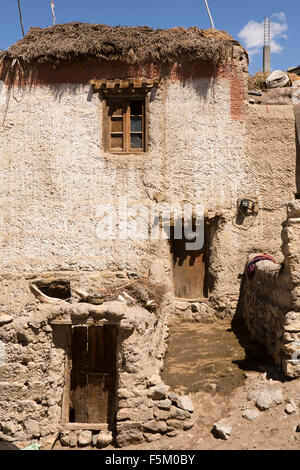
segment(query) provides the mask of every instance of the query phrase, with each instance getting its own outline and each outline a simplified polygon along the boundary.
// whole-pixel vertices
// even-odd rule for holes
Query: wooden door
[[[175,296],[179,298],[190,299],[199,299],[206,298],[208,294],[207,283],[207,237],[205,234],[205,242],[203,248],[200,250],[186,250],[186,243],[191,241],[184,238],[177,240],[173,238],[171,241],[171,249],[173,257],[173,277]]]
[[[117,331],[115,327],[111,326],[104,326],[102,327],[90,327],[86,328],[78,327],[73,328],[72,341],[72,360],[71,383],[71,391],[70,395],[71,406],[70,421],[81,423],[110,423],[114,420],[115,408],[116,370],[116,343]]]

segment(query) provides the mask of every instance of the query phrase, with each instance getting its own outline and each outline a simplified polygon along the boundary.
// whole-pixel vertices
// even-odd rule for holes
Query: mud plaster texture
[[[154,269],[155,275],[168,280],[172,289],[172,263],[168,241],[118,239],[118,233],[110,233],[112,240],[101,240],[96,231],[108,221],[101,215],[101,204],[111,204],[119,210],[119,202],[127,200],[128,208],[140,203],[149,209],[158,194],[164,203],[178,205],[185,203],[200,204],[212,216],[222,213],[210,241],[209,270],[213,280],[209,305],[200,306],[198,316],[209,314],[210,306],[224,315],[232,315],[239,293],[238,273],[242,272],[249,253],[264,250],[280,258],[280,224],[284,217],[285,205],[295,190],[296,150],[292,104],[247,107],[245,62],[237,60],[218,74],[212,74],[210,67],[195,68],[191,78],[187,78],[174,66],[170,72],[149,95],[148,112],[148,152],[138,155],[113,155],[105,153],[103,145],[102,98],[85,83],[43,83],[16,85],[1,84],[0,100],[2,125],[0,134],[1,182],[1,267],[1,271],[35,273],[49,271],[72,270],[76,271],[129,270],[141,273]],[[258,198],[259,216],[246,218],[242,226],[237,223],[237,200],[244,197]],[[128,224],[142,226],[141,218],[131,215]],[[148,67],[152,75],[160,73]]]
[[[57,346],[51,321],[29,291],[28,283],[45,276],[62,276],[94,293],[108,271],[144,274],[167,283],[169,290],[169,304],[156,325],[153,313],[149,315],[149,337],[143,346],[146,356],[150,351],[154,361],[148,359],[146,370],[148,375],[159,368],[165,349],[165,314],[173,313],[198,319],[217,316],[232,316],[238,299],[240,284],[236,276],[242,271],[250,253],[264,250],[280,259],[280,232],[286,203],[293,195],[296,163],[295,125],[291,104],[269,106],[268,110],[257,105],[248,108],[246,96],[247,70],[239,49],[230,66],[218,74],[212,74],[209,67],[189,78],[177,72],[175,66],[169,76],[164,75],[157,89],[152,90],[148,98],[148,152],[140,155],[112,155],[105,153],[103,143],[103,100],[86,81],[79,83],[24,83],[20,85],[0,82],[0,108],[1,212],[0,298],[1,314],[11,317],[12,321],[0,327],[1,340],[6,344],[6,364],[1,365],[1,434],[11,440],[44,436],[57,430],[62,414],[65,349]],[[119,240],[113,232],[110,240],[100,240],[96,230],[108,221],[100,216],[99,206],[109,203],[119,208],[119,202],[127,200],[128,208],[139,202],[149,209],[157,197],[169,204],[201,204],[211,217],[220,214],[210,241],[210,273],[214,281],[209,300],[197,305],[197,311],[177,309],[173,298],[172,263],[168,240]],[[258,217],[249,217],[239,226],[236,201],[241,197],[257,198],[259,207]],[[129,366],[135,371],[129,372],[127,387],[145,388],[146,375],[137,371],[135,346],[128,339]],[[137,344],[141,345],[141,336],[146,330],[146,320],[142,320],[133,329]],[[128,219],[132,225],[142,223],[135,215]],[[125,419],[129,428],[132,420],[128,415]],[[136,421],[140,427],[144,417]],[[94,69],[89,78],[95,78]],[[141,318],[147,313],[139,311]]]

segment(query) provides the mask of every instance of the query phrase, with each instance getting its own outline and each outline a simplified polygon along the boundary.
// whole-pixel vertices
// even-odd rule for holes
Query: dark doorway
[[[72,360],[70,394],[70,406],[69,421],[79,423],[113,423],[115,418],[116,378],[116,350],[117,328],[113,326],[92,327],[76,327],[72,328],[72,341],[71,350]]]
[[[35,282],[36,286],[46,295],[50,297],[58,298],[66,300],[70,300],[71,296],[70,282],[64,279],[54,279],[56,280],[50,279],[52,280],[40,280]]]

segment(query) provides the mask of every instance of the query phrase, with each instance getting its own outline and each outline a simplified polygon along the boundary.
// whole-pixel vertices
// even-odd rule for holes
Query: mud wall
[[[296,151],[294,114],[289,95],[282,100],[275,97],[260,104],[248,104],[246,92],[246,65],[242,59],[216,74],[208,65],[173,66],[166,71],[156,66],[132,67],[92,64],[81,66],[80,83],[74,83],[75,72],[61,67],[50,72],[43,67],[33,80],[10,84],[1,81],[0,104],[2,125],[0,133],[1,191],[1,270],[7,272],[40,272],[52,270],[126,270],[144,273],[155,267],[156,275],[172,280],[169,244],[152,240],[120,240],[117,233],[112,235],[110,240],[100,240],[97,231],[105,222],[98,212],[102,204],[113,204],[118,212],[119,202],[126,199],[129,207],[139,202],[149,209],[158,196],[168,204],[199,203],[212,215],[222,213],[210,245],[210,272],[214,280],[211,294],[212,306],[229,313],[236,304],[239,290],[237,275],[241,272],[249,254],[259,251],[267,251],[280,259],[280,223],[284,219],[285,205],[295,190]],[[121,75],[161,77],[161,84],[149,94],[149,149],[145,154],[117,156],[105,153],[103,147],[102,99],[87,83],[89,78]],[[237,200],[242,197],[257,198],[259,206],[258,216],[246,218],[242,224],[238,221]],[[129,222],[134,224],[134,215]]]
[[[248,105],[246,91],[246,60],[237,49],[232,64],[217,73],[208,65],[175,65],[168,69],[155,66],[125,68],[119,64],[87,64],[82,65],[78,83],[74,83],[75,70],[62,67],[49,71],[45,65],[32,78],[11,84],[2,80],[0,95],[1,125],[0,136],[1,184],[1,271],[35,273],[64,270],[81,271],[124,270],[145,273],[153,270],[156,276],[167,279],[172,290],[171,250],[167,241],[118,239],[118,231],[107,240],[100,240],[97,229],[106,223],[98,209],[104,204],[112,204],[118,211],[120,201],[131,207],[138,202],[149,209],[157,198],[170,205],[187,203],[200,204],[212,216],[222,213],[211,241],[209,268],[213,281],[210,305],[198,305],[195,316],[208,315],[215,310],[232,315],[238,297],[239,283],[237,276],[242,269],[250,252],[266,251],[280,258],[280,222],[283,218],[285,202],[291,198],[295,187],[296,146],[294,132],[294,118],[291,104]],[[149,96],[148,119],[149,149],[144,155],[111,155],[104,152],[103,144],[102,99],[87,83],[90,78],[124,76],[129,73],[133,76],[160,77],[161,83]],[[241,197],[257,198],[259,205],[258,217],[249,217],[241,225],[238,220],[237,201]],[[135,216],[131,216],[130,224],[136,223]]]

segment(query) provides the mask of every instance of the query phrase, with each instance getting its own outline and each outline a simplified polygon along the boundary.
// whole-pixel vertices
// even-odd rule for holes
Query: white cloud
[[[264,44],[264,21],[260,22],[255,21],[251,20],[243,27],[239,34],[239,37],[244,44],[248,50],[250,55],[254,55],[260,53],[262,48]],[[280,40],[285,40],[289,37],[285,34],[288,30],[288,26],[286,16],[283,12],[278,13],[274,13],[271,17],[271,48],[273,53],[281,53],[284,47],[280,44]]]

